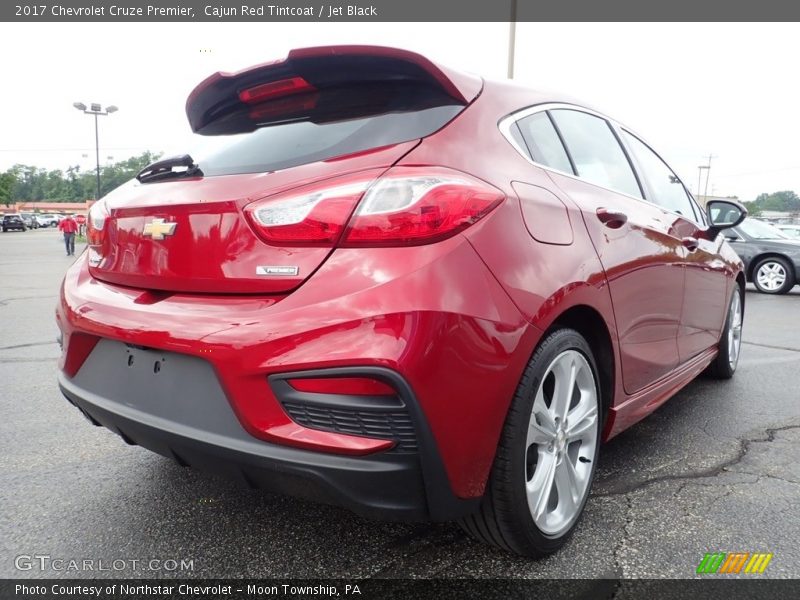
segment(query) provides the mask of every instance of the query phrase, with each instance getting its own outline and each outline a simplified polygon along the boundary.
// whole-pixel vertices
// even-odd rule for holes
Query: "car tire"
[[[771,294],[786,294],[796,284],[794,270],[788,260],[781,257],[767,257],[758,261],[753,270],[752,280],[757,290],[762,293]]]
[[[550,332],[533,354],[518,386],[506,419],[491,473],[479,510],[459,522],[467,533],[477,540],[523,556],[540,557],[558,550],[569,538],[578,524],[591,488],[598,455],[601,427],[601,394],[596,364],[590,346],[577,331],[565,328]],[[572,376],[574,372],[572,393],[556,393]]]
[[[718,347],[719,351],[717,356],[709,366],[707,372],[713,377],[719,379],[728,379],[732,378],[737,368],[741,346],[741,338],[744,310],[742,289],[739,285],[735,284],[729,305],[724,327]]]

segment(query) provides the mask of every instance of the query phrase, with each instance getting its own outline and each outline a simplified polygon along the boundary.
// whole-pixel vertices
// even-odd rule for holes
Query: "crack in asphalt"
[[[789,479],[775,475],[763,473],[762,474],[758,474],[747,471],[739,471],[742,473],[756,476],[758,478],[752,483],[757,483],[764,479],[771,479],[783,482],[792,485],[800,485],[800,481],[792,479]],[[737,484],[731,484],[734,485],[739,485]]]
[[[615,571],[615,577],[621,580],[625,577],[624,568],[620,560],[621,553],[627,546],[628,539],[631,533],[629,527],[633,522],[631,515],[633,508],[633,502],[629,496],[625,496],[626,503],[625,514],[625,522],[622,529],[622,535],[612,554],[613,558],[613,563]],[[611,598],[616,598],[621,589],[621,585],[617,585]]]
[[[54,362],[58,360],[58,357],[44,358],[35,358],[13,357],[7,358],[0,358],[0,364],[21,363],[37,363]]]
[[[7,350],[23,348],[49,345],[53,344],[57,344],[57,341],[53,340],[54,341],[48,341],[36,342],[21,344],[0,347],[0,351]]]
[[[0,306],[6,306],[9,302],[16,301],[24,300],[45,299],[54,299],[58,298],[58,295],[47,294],[49,295],[40,295],[21,297],[13,297],[0,299]]]
[[[596,494],[597,497],[624,496],[652,485],[666,481],[681,481],[714,477],[736,465],[744,459],[753,443],[766,443],[773,442],[777,433],[783,431],[795,429],[800,429],[800,425],[793,424],[774,428],[768,428],[764,430],[766,437],[760,437],[744,438],[739,440],[739,447],[735,456],[715,466],[688,473],[665,475],[644,480],[631,485]]]
[[[630,495],[634,492],[664,481],[680,481],[679,485],[671,496],[676,499],[686,487],[691,485],[695,486],[727,488],[724,492],[713,500],[711,505],[715,505],[734,494],[740,485],[756,485],[764,479],[774,479],[790,485],[800,485],[800,481],[771,474],[748,471],[732,471],[731,468],[742,462],[749,452],[753,444],[774,442],[779,432],[800,429],[799,424],[789,424],[777,427],[767,428],[760,434],[739,439],[739,447],[734,457],[712,467],[688,473],[661,476],[648,479],[620,489],[597,494],[598,497],[624,496],[626,503],[621,537],[611,553],[615,575],[620,580],[609,599],[615,600],[623,591],[621,581],[625,576],[625,569],[621,559],[628,547],[628,543],[632,535],[631,527],[634,521],[633,516],[634,501]],[[723,473],[747,476],[754,478],[749,480],[717,482],[712,481],[704,482],[695,480],[714,478]]]
[[[755,346],[764,348],[794,352],[800,352],[800,349],[786,346],[773,345],[747,341],[740,342],[743,344]]]
[[[752,480],[717,483],[711,482],[705,483],[693,480],[688,480],[682,483],[675,491],[672,496],[673,498],[677,498],[686,487],[692,485],[700,487],[714,488],[719,487],[729,487],[731,488],[742,485],[752,485],[756,484],[760,481],[761,477],[751,473],[737,472],[732,472],[749,475],[751,475],[756,478]]]

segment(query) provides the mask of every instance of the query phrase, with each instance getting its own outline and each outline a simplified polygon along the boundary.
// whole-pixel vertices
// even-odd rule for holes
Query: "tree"
[[[761,216],[761,209],[753,202],[744,202],[744,205],[748,212],[748,216],[756,217]]]
[[[61,170],[48,170],[29,165],[17,164],[2,175],[6,177],[0,187],[0,201],[7,205],[14,201],[37,201],[44,200],[61,202],[82,201],[95,196],[96,192],[96,170],[82,172],[79,166],[69,166],[65,172]],[[147,151],[138,156],[101,167],[101,197],[132,178],[142,169],[159,158],[160,154]]]
[[[11,204],[14,189],[16,182],[16,177],[10,170],[0,174],[0,202],[7,207]]]
[[[793,191],[786,191],[773,192],[772,194],[763,193],[756,197],[755,201],[745,203],[751,215],[759,214],[763,211],[795,212],[800,211],[800,196]]]

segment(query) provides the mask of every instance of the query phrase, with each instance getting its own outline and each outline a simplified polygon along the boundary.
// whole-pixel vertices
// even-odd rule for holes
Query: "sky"
[[[5,84],[0,99],[0,171],[19,163],[63,169],[75,164],[86,170],[95,168],[93,120],[72,107],[74,101],[117,105],[120,111],[100,120],[100,163],[122,160],[146,150],[175,154],[187,151],[193,144],[184,110],[186,97],[196,84],[214,71],[232,71],[285,56],[290,48],[332,44],[374,44],[401,47],[421,53],[437,62],[491,79],[507,78],[508,23],[154,23],[1,23],[0,28],[0,61]],[[514,79],[533,88],[556,90],[581,99],[638,132],[665,158],[694,193],[698,188],[698,168],[712,154],[708,192],[752,201],[759,193],[791,189],[800,193],[800,118],[797,111],[800,81],[796,74],[799,24],[651,24],[518,23]]]

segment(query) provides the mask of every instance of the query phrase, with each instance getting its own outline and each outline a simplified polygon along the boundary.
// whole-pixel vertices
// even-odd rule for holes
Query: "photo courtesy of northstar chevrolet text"
[[[2,420],[0,596],[48,598],[70,593],[112,598],[386,596],[455,592],[455,579],[469,597],[520,597],[581,595],[584,585],[629,597],[665,594],[790,595],[798,589],[796,502],[800,445],[798,403],[800,235],[800,170],[794,150],[800,131],[793,100],[800,88],[783,67],[795,52],[796,22],[759,23],[758,8],[696,24],[687,4],[678,2],[671,22],[566,22],[556,6],[538,20],[530,2],[509,0],[495,7],[464,3],[461,22],[443,22],[439,6],[349,5],[61,5],[2,9],[0,45],[11,93],[0,101],[0,281]],[[39,37],[62,49],[57,53],[29,44]],[[598,20],[595,7],[578,2],[585,18]]]

